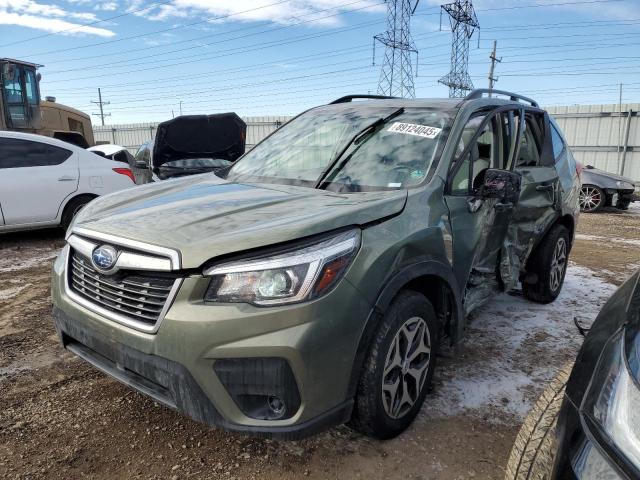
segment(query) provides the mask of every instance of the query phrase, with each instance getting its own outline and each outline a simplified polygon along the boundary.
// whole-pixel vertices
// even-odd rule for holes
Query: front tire
[[[559,225],[554,225],[531,255],[527,263],[527,270],[528,274],[522,285],[524,295],[528,299],[535,302],[545,304],[553,302],[561,291],[567,269],[569,249],[569,233],[566,227]]]
[[[567,382],[573,365],[568,363],[546,389],[526,418],[517,436],[509,457],[506,469],[505,480],[551,480],[553,465],[557,449],[556,428]]]
[[[381,439],[393,438],[406,429],[416,417],[423,403],[433,377],[438,341],[438,332],[437,321],[432,305],[424,295],[414,291],[404,290],[397,295],[385,313],[371,343],[370,349],[362,370],[356,395],[354,413],[350,423],[353,428],[366,435]]]
[[[592,213],[598,211],[605,205],[607,199],[604,191],[600,188],[594,185],[583,185],[580,192],[579,199],[580,211],[588,213]]]

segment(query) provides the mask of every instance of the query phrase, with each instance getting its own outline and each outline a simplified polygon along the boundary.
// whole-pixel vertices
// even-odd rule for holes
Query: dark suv
[[[67,233],[67,244],[54,266],[53,296],[56,325],[64,346],[109,374],[200,421],[236,430],[294,437],[347,421],[366,434],[384,438],[397,435],[411,423],[422,405],[433,374],[438,346],[460,342],[467,314],[499,292],[522,287],[525,297],[540,303],[552,302],[561,291],[577,218],[580,186],[573,157],[554,122],[534,101],[508,92],[506,100],[488,96],[478,89],[463,99],[415,100],[350,96],[300,114],[239,159],[222,178],[208,173],[145,186],[95,200],[79,214]]]

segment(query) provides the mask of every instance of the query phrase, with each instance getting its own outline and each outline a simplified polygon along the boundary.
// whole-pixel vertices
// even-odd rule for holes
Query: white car
[[[58,226],[67,227],[77,212],[93,199],[98,196],[129,188],[135,185],[131,169],[119,162],[108,159],[71,144],[55,139],[39,135],[4,131],[0,131],[0,232],[13,231]]]

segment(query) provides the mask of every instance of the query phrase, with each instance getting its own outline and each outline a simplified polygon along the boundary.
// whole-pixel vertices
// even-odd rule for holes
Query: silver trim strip
[[[70,246],[66,245],[63,250],[64,258],[64,269],[62,273],[64,277],[65,294],[76,303],[87,309],[101,316],[105,319],[131,328],[145,333],[154,334],[159,330],[161,324],[172,305],[183,281],[183,278],[176,278],[168,295],[164,306],[160,313],[157,321],[152,325],[137,321],[104,308],[84,298],[77,294],[71,289],[69,284],[71,255],[70,254]]]
[[[96,267],[98,271],[107,274],[115,273],[116,271],[124,269],[162,271],[172,271],[172,259],[162,256],[164,258],[125,251],[121,251],[114,266],[108,271],[104,271]],[[91,260],[93,252],[101,243],[94,243],[82,238],[75,234],[71,234],[67,241],[74,249],[87,258]]]
[[[69,236],[67,241],[69,241],[75,234],[102,242],[112,243],[116,245],[127,247],[149,253],[158,255],[170,259],[170,270],[177,270],[182,268],[180,253],[176,250],[170,248],[158,246],[109,234],[106,234],[79,227],[75,227]],[[142,267],[133,267],[140,269]],[[153,268],[155,271],[159,268]]]

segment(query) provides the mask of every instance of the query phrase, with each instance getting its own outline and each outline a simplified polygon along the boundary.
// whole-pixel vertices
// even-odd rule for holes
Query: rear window
[[[61,164],[67,160],[72,155],[72,151],[59,147],[40,142],[21,139],[9,138],[0,138],[0,168],[4,169],[13,168],[30,167],[53,166]]]
[[[557,161],[564,150],[565,149],[565,145],[560,134],[557,129],[553,124],[550,124],[551,128],[551,135],[553,148],[554,156]]]

